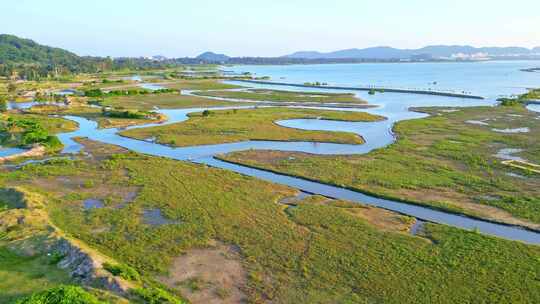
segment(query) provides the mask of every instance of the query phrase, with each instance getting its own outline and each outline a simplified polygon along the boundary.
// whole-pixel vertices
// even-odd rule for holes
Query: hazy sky
[[[280,56],[299,50],[312,50],[329,51],[348,48],[360,48],[383,45],[404,48],[415,48],[433,44],[468,44],[476,46],[540,46],[540,0],[383,0],[373,1],[351,0],[273,0],[269,1],[243,0],[214,1],[206,0],[28,0],[0,0],[0,33],[7,33],[33,39],[41,43],[68,49],[82,55],[138,56],[160,54],[171,57],[193,56],[207,50],[225,53],[232,56],[254,55],[259,56]]]

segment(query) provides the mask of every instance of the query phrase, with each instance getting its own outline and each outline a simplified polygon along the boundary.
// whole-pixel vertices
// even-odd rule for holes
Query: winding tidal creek
[[[221,154],[251,149],[262,150],[296,151],[316,154],[335,155],[365,154],[375,149],[384,148],[396,140],[392,130],[393,125],[398,121],[425,117],[426,114],[410,111],[409,107],[422,106],[451,106],[458,110],[460,106],[488,105],[493,104],[493,100],[473,101],[447,97],[423,97],[394,94],[380,94],[373,103],[378,106],[370,109],[330,108],[325,109],[340,111],[363,111],[384,116],[387,120],[374,122],[347,122],[316,119],[300,119],[279,121],[275,122],[284,127],[308,130],[342,131],[351,132],[363,137],[366,143],[358,145],[306,142],[249,141],[223,144],[183,147],[176,148],[151,142],[124,137],[118,134],[119,129],[99,129],[96,122],[80,117],[68,116],[64,118],[77,122],[80,128],[74,132],[60,134],[59,137],[65,146],[64,153],[76,153],[83,147],[72,139],[76,137],[84,137],[101,142],[120,146],[133,151],[150,155],[197,163],[232,171],[245,175],[288,186],[310,193],[384,208],[425,221],[457,227],[469,230],[473,229],[485,234],[532,244],[540,244],[540,233],[518,227],[481,220],[393,200],[385,199],[342,188],[304,179],[274,173],[218,160],[214,157]],[[187,113],[204,111],[206,108],[195,108],[176,110],[160,110],[160,112],[168,116],[169,120],[163,124],[149,124],[127,128],[141,128],[181,122],[188,119]],[[238,107],[210,108],[210,110],[230,109],[251,107]],[[400,102],[394,102],[398,95]]]

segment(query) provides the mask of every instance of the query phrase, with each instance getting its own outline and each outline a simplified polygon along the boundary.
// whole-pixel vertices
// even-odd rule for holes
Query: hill
[[[196,59],[202,60],[208,62],[225,62],[229,60],[231,58],[230,57],[223,54],[219,54],[212,52],[205,52],[196,57]]]
[[[2,34],[0,37],[0,65],[11,67],[31,66],[38,69],[39,74],[46,72],[53,72],[57,73],[70,72],[93,72],[99,69],[96,63],[102,59],[87,57],[81,57],[71,52],[60,48],[56,48],[39,44],[29,39],[25,39],[10,35]]]
[[[435,46],[429,46],[418,49],[400,49],[389,47],[374,47],[362,49],[353,49],[341,50],[327,53],[311,51],[303,51],[284,56],[290,58],[315,59],[386,59],[409,59],[414,56],[421,55],[428,55],[434,58],[449,58],[459,56],[466,57],[481,54],[492,57],[503,56],[531,55],[536,52],[538,52],[538,48],[532,50],[520,47],[484,47],[478,48],[470,46],[456,46],[437,45]]]

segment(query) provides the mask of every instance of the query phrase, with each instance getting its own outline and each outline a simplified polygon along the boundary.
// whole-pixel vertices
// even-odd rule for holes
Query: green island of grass
[[[430,108],[420,110],[433,114],[429,118],[399,122],[393,129],[398,138],[397,142],[387,148],[376,150],[366,155],[350,156],[321,156],[290,152],[268,151],[248,151],[234,153],[220,157],[226,160],[346,187],[380,196],[436,207],[452,211],[540,229],[540,176],[512,169],[504,165],[496,155],[505,149],[523,149],[512,156],[519,156],[540,164],[540,126],[535,114],[520,106],[510,107],[500,106],[459,109]],[[523,133],[507,133],[517,128],[529,128]]]
[[[109,106],[117,108],[120,107],[128,109],[147,110],[151,110],[155,108],[170,109],[184,108],[207,107],[229,106],[240,105],[245,105],[245,103],[237,103],[224,101],[214,100],[202,97],[183,95],[177,93],[172,94],[146,95],[108,97],[101,103],[105,106]]]
[[[343,132],[309,131],[282,127],[274,123],[279,120],[307,118],[320,118],[332,120],[353,121],[375,121],[383,118],[363,112],[349,112],[325,110],[300,109],[273,107],[252,109],[208,111],[189,114],[190,120],[183,122],[164,126],[136,129],[124,131],[120,135],[138,139],[143,139],[155,137],[157,142],[174,146],[188,146],[226,143],[253,140],[298,141],[308,141],[358,144],[363,143],[363,139],[355,134]]]
[[[296,190],[223,170],[177,161],[131,153],[122,149],[82,140],[92,159],[29,165],[18,171],[0,173],[0,184],[7,186],[24,182],[32,191],[39,192],[45,199],[45,209],[57,227],[118,261],[136,270],[147,284],[183,273],[181,268],[173,267],[174,262],[193,252],[202,253],[214,250],[216,240],[236,249],[238,262],[234,275],[246,299],[253,302],[298,303],[429,303],[483,302],[533,303],[540,301],[538,282],[540,248],[440,225],[427,224],[419,236],[411,236],[406,228],[413,222],[410,218],[374,208],[322,198],[307,198],[296,203],[296,207],[288,207],[278,203],[281,199],[295,195]],[[187,283],[192,289],[190,294],[223,289],[197,278],[198,271],[191,278],[175,281],[166,286],[173,293],[179,293]],[[156,225],[146,221],[147,210],[159,210],[166,221]],[[82,201],[88,198],[102,199],[103,208],[84,209]],[[162,295],[162,291],[150,289],[133,293],[145,299]],[[3,291],[14,292],[18,287],[10,285]],[[384,229],[372,224],[386,222]],[[222,292],[218,294],[226,298],[230,294]]]
[[[201,79],[195,80],[186,79],[182,80],[167,82],[163,82],[159,84],[163,86],[171,89],[184,90],[219,90],[234,89],[241,88],[241,86],[234,85],[223,83],[223,82],[211,79]]]
[[[284,102],[313,103],[343,103],[347,104],[351,103],[358,104],[365,104],[365,101],[357,98],[355,94],[345,93],[332,93],[310,92],[297,92],[276,90],[258,89],[251,89],[246,91],[207,91],[195,92],[194,94],[201,96],[207,96],[227,98],[240,99],[259,101]]]

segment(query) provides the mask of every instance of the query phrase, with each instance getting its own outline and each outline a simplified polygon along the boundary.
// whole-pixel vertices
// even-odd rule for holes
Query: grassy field
[[[172,260],[195,248],[208,248],[215,240],[237,246],[246,275],[245,291],[251,302],[304,303],[532,303],[540,301],[538,274],[540,270],[540,248],[437,225],[427,225],[421,237],[409,235],[404,231],[393,230],[391,224],[385,231],[370,224],[371,209],[344,202],[309,198],[297,203],[297,207],[288,207],[278,203],[282,198],[294,195],[295,190],[222,170],[181,162],[129,153],[120,149],[84,142],[93,159],[81,161],[26,166],[23,170],[0,174],[0,184],[24,184],[47,198],[47,209],[56,225],[70,235],[79,238],[104,253],[135,268],[147,279],[170,270]],[[158,209],[167,220],[167,224],[155,225],[145,221],[145,211]],[[375,221],[388,220],[397,226],[410,225],[411,219],[388,212]],[[104,208],[84,210],[82,202],[88,198],[103,199]],[[188,282],[195,289],[209,288],[194,273]]]
[[[513,107],[469,108],[451,112],[440,109],[423,109],[433,115],[429,118],[400,122],[393,128],[399,139],[396,143],[387,148],[374,151],[363,156],[320,156],[297,153],[250,151],[235,153],[222,157],[229,160],[347,187],[383,196],[405,200],[487,218],[539,228],[540,218],[540,176],[513,169],[503,165],[495,155],[503,149],[523,149],[516,155],[540,164],[540,122],[534,114],[519,106]],[[529,133],[505,133],[517,128],[529,128]]]
[[[157,142],[177,146],[187,146],[235,142],[251,140],[312,141],[359,144],[363,142],[361,138],[352,133],[338,132],[308,131],[282,127],[277,125],[273,121],[300,118],[315,118],[320,117],[333,120],[360,121],[374,121],[382,118],[365,113],[304,109],[278,108],[263,108],[253,109],[212,111],[207,117],[200,113],[192,113],[188,121],[170,125],[124,131],[121,135],[139,139],[155,137]]]
[[[296,92],[275,90],[257,89],[252,89],[247,91],[216,91],[196,92],[195,94],[202,96],[224,97],[227,98],[242,99],[260,101],[285,102],[314,103],[350,103],[365,104],[366,102],[356,97],[355,94],[343,93],[330,93]]]
[[[0,303],[10,303],[15,299],[39,291],[65,283],[71,282],[67,273],[50,263],[50,258],[44,255],[28,256],[20,255],[0,243]],[[0,212],[0,219],[3,217]]]

